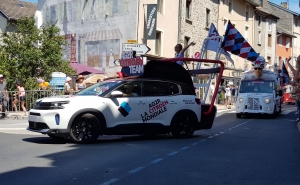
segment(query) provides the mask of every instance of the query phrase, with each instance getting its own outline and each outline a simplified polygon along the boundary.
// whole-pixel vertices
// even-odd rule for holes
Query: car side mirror
[[[278,90],[278,94],[277,92],[278,96],[283,96],[283,91],[282,90]]]
[[[123,95],[124,94],[120,91],[114,91],[112,92],[111,93],[111,97],[122,97]]]

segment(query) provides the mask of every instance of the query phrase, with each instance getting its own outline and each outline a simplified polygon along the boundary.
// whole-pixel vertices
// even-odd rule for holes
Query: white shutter
[[[290,38],[288,37],[286,37],[286,48],[290,48]]]
[[[279,36],[279,46],[282,46],[282,36]]]

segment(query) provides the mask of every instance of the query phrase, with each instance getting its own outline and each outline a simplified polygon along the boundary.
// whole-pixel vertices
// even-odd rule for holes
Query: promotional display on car
[[[34,108],[30,110],[28,119],[29,123],[27,130],[46,134],[52,138],[57,139],[61,139],[70,137],[73,141],[80,143],[92,142],[96,140],[99,135],[117,135],[140,134],[165,134],[169,133],[178,138],[184,138],[191,137],[195,130],[204,129],[209,129],[212,127],[216,112],[216,107],[213,105],[216,94],[214,94],[212,104],[201,104],[201,100],[197,98],[190,72],[174,62],[175,59],[167,59],[159,61],[149,61],[143,68],[143,75],[112,79],[95,84],[81,91],[74,96],[50,97],[37,100]],[[220,74],[216,84],[220,83],[224,65],[221,61],[212,60],[194,59],[192,60],[198,62],[204,61],[218,64],[222,67],[216,68]],[[193,59],[181,59],[190,61]],[[193,71],[196,73],[200,71]]]

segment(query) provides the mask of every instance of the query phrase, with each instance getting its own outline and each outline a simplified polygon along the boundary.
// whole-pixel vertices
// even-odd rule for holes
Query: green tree
[[[27,90],[36,89],[38,88],[37,78],[40,77],[47,81],[51,80],[51,72],[59,71],[70,75],[75,73],[68,61],[62,59],[63,47],[67,43],[63,36],[59,35],[60,30],[57,26],[48,24],[44,25],[39,29],[35,26],[35,21],[33,17],[23,17],[17,21],[14,25],[17,28],[15,32],[5,32],[2,37],[4,45],[0,47],[0,61],[0,73],[3,73],[6,77],[8,84],[8,90],[15,90],[15,83],[17,80],[21,80]]]

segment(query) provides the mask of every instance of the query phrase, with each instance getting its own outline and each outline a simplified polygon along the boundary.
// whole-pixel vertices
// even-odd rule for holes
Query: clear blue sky
[[[295,13],[300,13],[299,0],[289,0],[289,9],[292,11],[297,12]],[[288,0],[268,0],[276,4],[280,5],[281,2],[285,2]]]
[[[296,13],[300,13],[299,0],[289,0],[289,4],[290,10],[296,12]],[[285,2],[287,0],[268,0],[276,4],[280,5],[281,2]],[[22,0],[28,2],[32,2],[36,3],[39,1],[37,0]]]

